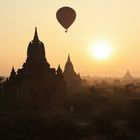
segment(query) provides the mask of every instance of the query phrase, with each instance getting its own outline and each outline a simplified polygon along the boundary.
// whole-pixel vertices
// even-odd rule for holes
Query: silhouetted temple
[[[129,83],[134,82],[134,78],[131,74],[129,70],[127,70],[127,71],[123,77],[122,80],[124,83]]]
[[[33,40],[29,43],[27,53],[27,57],[26,61],[23,65],[23,67],[16,72],[15,71],[13,67],[11,73],[11,74],[6,84],[5,91],[6,95],[9,95],[14,97],[18,97],[35,98],[38,100],[46,102],[49,101],[62,99],[65,96],[66,92],[66,85],[64,80],[62,71],[59,64],[57,71],[55,68],[50,68],[50,64],[47,61],[45,55],[45,48],[43,42],[40,41],[38,37],[37,28],[35,28],[35,32]]]
[[[67,85],[68,91],[73,91],[77,92],[81,86],[82,85],[82,81],[80,77],[80,74],[77,74],[74,70],[73,64],[72,63],[70,59],[70,58],[69,54],[68,57],[67,61],[65,65],[64,74],[63,72],[64,78],[65,80]]]

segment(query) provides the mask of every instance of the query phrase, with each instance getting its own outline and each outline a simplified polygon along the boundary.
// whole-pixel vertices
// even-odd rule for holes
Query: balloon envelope
[[[59,9],[58,10],[56,14],[56,16],[58,21],[66,30],[67,32],[67,30],[72,24],[75,20],[76,16],[76,14],[75,10],[69,7],[63,7]]]

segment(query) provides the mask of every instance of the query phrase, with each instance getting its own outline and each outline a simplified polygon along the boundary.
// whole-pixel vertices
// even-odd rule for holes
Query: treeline
[[[6,101],[1,98],[0,101],[0,139],[12,139],[29,140],[33,139],[38,140],[42,139],[45,140],[92,140],[130,140],[128,139],[139,140],[140,138],[140,133],[139,135],[140,127],[140,96],[133,91],[130,92],[125,86],[121,87],[116,87],[101,85],[94,85],[92,86],[87,86],[82,92],[80,88],[79,91],[81,92],[67,94],[67,96],[64,102],[59,104],[54,102],[46,104],[48,105],[44,107],[25,106],[26,108],[18,106],[19,102],[18,103],[14,102],[5,103]]]

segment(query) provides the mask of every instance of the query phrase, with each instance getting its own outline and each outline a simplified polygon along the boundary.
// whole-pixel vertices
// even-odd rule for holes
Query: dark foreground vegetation
[[[69,94],[63,104],[57,104],[53,103],[47,104],[45,108],[43,107],[37,107],[31,106],[21,107],[18,103],[14,102],[9,102],[9,103],[1,98],[0,103],[0,139],[5,140],[9,139],[10,140],[53,140],[140,140],[140,98],[139,94],[131,95],[126,93],[123,90],[111,92],[104,89],[95,94],[87,90],[79,93],[69,93]]]

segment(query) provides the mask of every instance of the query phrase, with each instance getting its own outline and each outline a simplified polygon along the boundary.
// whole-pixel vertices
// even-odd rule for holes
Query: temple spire
[[[68,53],[68,60],[66,61],[70,62],[70,55]]]
[[[62,70],[60,66],[60,64],[59,64],[57,69],[57,73],[58,71],[61,72],[62,72]]]
[[[60,63],[57,69],[57,77],[61,79],[63,79],[63,75],[62,70],[60,66]]]
[[[37,30],[37,27],[35,27],[35,30],[34,37],[33,41],[39,41]]]
[[[70,55],[68,53],[68,58],[66,63],[65,66],[64,73],[67,72],[65,73],[69,72],[67,73],[71,72],[69,73],[74,73],[74,70],[72,62],[70,58]]]
[[[16,76],[16,73],[14,67],[12,67],[11,73],[9,79],[10,80],[14,80]]]
[[[60,67],[60,63],[58,66],[58,69],[62,69]]]

